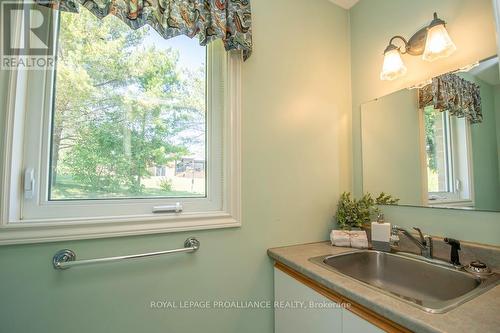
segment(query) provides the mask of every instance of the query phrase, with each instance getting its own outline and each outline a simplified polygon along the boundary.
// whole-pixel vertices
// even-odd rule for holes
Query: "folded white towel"
[[[357,231],[335,230],[331,230],[330,238],[332,245],[342,247],[351,247],[363,249],[368,248],[368,240],[367,235],[365,231]]]
[[[345,247],[350,247],[350,236],[349,231],[339,230],[332,230],[330,236],[330,238],[332,245],[336,246]]]
[[[350,241],[351,247],[355,248],[364,249],[368,248],[368,240],[367,235],[365,231],[351,231],[350,234]]]

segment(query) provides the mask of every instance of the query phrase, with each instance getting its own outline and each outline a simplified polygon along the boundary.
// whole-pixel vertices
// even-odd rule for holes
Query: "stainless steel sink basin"
[[[481,278],[456,268],[444,262],[438,263],[438,261],[431,262],[426,260],[401,254],[397,254],[366,250],[346,253],[337,255],[316,257],[309,259],[314,263],[354,279],[385,293],[398,298],[431,313],[443,313],[475,297],[481,293],[495,286],[499,281],[500,277],[497,273]]]

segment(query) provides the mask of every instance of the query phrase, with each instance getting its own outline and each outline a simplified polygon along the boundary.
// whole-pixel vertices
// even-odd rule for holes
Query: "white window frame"
[[[53,71],[15,70],[10,71],[7,100],[5,107],[6,113],[3,149],[0,153],[3,161],[0,182],[1,195],[0,202],[0,244],[30,243],[172,232],[241,226],[241,131],[240,116],[241,94],[241,56],[237,53],[224,51],[220,44],[212,43],[207,48],[207,107],[221,112],[207,111],[207,125],[209,129],[207,137],[207,172],[207,194],[205,198],[170,199],[129,199],[93,201],[69,202],[48,201],[43,191],[48,180],[48,164],[35,166],[37,181],[34,200],[25,200],[22,189],[24,173],[27,165],[35,159],[39,162],[48,158],[49,132],[47,112],[51,112],[51,96],[47,93],[36,95],[31,87],[45,81],[44,87],[52,84]],[[43,128],[39,146],[27,146],[23,141],[30,124],[38,122],[32,111],[43,104]],[[151,207],[178,203],[183,205],[183,212],[169,214],[154,214]],[[22,216],[28,207],[28,211],[36,210],[37,218]],[[103,212],[110,207],[122,213],[112,215]],[[211,98],[218,93],[220,98]],[[41,160],[42,153],[46,158]]]
[[[470,198],[462,198],[459,189],[457,189],[457,181],[456,172],[459,163],[453,153],[454,151],[458,151],[457,142],[455,142],[453,134],[455,130],[450,113],[440,113],[446,123],[447,133],[445,133],[447,137],[447,169],[448,177],[452,178],[447,180],[447,186],[452,190],[448,192],[428,192],[427,171],[423,179],[423,200],[430,206],[462,206],[473,207],[474,205],[473,167],[471,150],[471,129],[470,122],[465,118],[465,131],[467,151],[468,188]],[[425,148],[426,144],[425,131],[425,117],[423,116],[424,110],[420,108],[420,128],[422,147],[421,151],[423,164],[423,170],[427,170],[427,164],[426,160],[427,153]],[[434,200],[430,200],[431,196],[438,197]]]

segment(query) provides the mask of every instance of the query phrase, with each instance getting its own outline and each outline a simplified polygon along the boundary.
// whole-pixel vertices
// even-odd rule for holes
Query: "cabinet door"
[[[275,311],[275,333],[342,333],[342,308],[338,307],[335,303],[298,281],[278,269],[274,269]]]
[[[342,332],[345,333],[381,333],[386,332],[381,329],[362,318],[349,311],[350,310],[343,309],[342,324]]]

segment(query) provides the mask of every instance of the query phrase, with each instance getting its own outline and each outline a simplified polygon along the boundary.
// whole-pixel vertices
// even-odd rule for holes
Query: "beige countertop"
[[[353,251],[353,248],[344,248],[331,246],[329,242],[316,243],[268,249],[268,253],[271,258],[305,275],[331,290],[411,330],[420,333],[428,332],[473,333],[491,333],[500,332],[500,285],[453,309],[443,314],[431,314],[395,298],[387,295],[352,279],[322,267],[309,261],[310,258],[325,255],[336,254]]]

